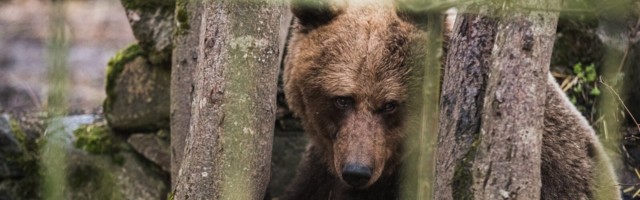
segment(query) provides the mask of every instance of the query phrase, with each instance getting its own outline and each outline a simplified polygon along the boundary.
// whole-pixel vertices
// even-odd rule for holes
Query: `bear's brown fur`
[[[397,199],[403,139],[402,127],[407,109],[406,104],[414,80],[409,70],[420,70],[411,66],[422,59],[425,33],[396,12],[392,3],[379,1],[355,4],[307,0],[293,2],[292,10],[297,19],[296,26],[290,42],[284,76],[286,98],[292,111],[302,119],[305,131],[310,141],[298,170],[298,174],[281,199],[288,200],[313,199]],[[591,191],[595,188],[599,191],[610,191],[614,195],[619,194],[611,168],[600,144],[589,126],[563,95],[551,77],[549,87],[545,123],[542,170],[543,176],[542,199],[589,199],[595,196]],[[604,185],[597,187],[593,184],[596,176],[603,177]]]
[[[545,113],[541,168],[542,178],[542,188],[541,195],[542,199],[620,199],[621,196],[616,177],[611,164],[600,142],[588,122],[569,100],[550,74],[547,83],[547,95]]]
[[[396,192],[397,159],[401,150],[403,135],[400,129],[403,121],[404,104],[407,99],[410,67],[406,66],[414,56],[410,56],[414,50],[410,46],[415,40],[424,38],[423,32],[418,31],[410,24],[399,19],[389,4],[379,3],[336,8],[329,4],[320,6],[311,12],[299,8],[305,5],[294,5],[293,10],[298,19],[298,24],[290,43],[285,72],[285,88],[287,100],[291,109],[302,119],[306,134],[310,137],[310,143],[299,170],[299,174],[283,199],[354,199],[394,199]],[[358,189],[354,189],[343,181],[341,170],[348,164],[357,164],[371,168],[371,178]],[[313,19],[324,19],[323,25]]]

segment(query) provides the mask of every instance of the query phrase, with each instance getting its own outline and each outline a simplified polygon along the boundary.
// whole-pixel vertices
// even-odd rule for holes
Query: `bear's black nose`
[[[371,168],[368,167],[363,165],[357,164],[348,164],[343,167],[342,172],[342,176],[343,180],[353,187],[360,187],[364,185],[368,182],[371,177]]]

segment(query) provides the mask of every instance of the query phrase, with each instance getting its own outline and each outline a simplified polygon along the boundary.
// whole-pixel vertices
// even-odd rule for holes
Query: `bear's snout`
[[[343,168],[341,174],[342,172],[342,176],[343,180],[353,187],[358,188],[362,187],[363,186],[367,183],[368,183],[372,175],[372,170],[371,168],[364,165],[358,164],[346,164]]]

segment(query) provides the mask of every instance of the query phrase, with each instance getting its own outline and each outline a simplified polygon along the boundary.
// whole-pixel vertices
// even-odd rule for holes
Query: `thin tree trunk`
[[[171,185],[174,189],[178,175],[185,146],[185,141],[189,131],[192,99],[194,91],[193,73],[196,67],[198,60],[198,47],[199,41],[202,12],[202,5],[201,1],[195,0],[178,0],[176,3],[176,34],[173,42],[174,46],[172,62],[171,87]]]
[[[473,166],[473,181],[474,199],[540,199],[541,183],[541,153],[545,102],[546,98],[546,83],[548,79],[548,71],[558,17],[558,13],[544,11],[544,9],[560,8],[560,0],[536,0],[516,5],[507,5],[507,13],[504,8],[497,11],[502,11],[491,59],[489,74],[484,100],[479,144]]]
[[[272,2],[250,0],[244,1],[204,1],[199,49],[199,59],[193,75],[195,87],[191,112],[190,129],[175,192],[175,199],[262,199],[269,181],[271,150],[276,106],[275,101],[278,64],[278,30],[282,12],[282,5]]]
[[[496,28],[496,18],[487,17],[488,6],[471,5],[460,9],[460,13],[474,13],[458,15],[451,34],[444,66],[446,66],[444,71],[440,104],[440,124],[437,155],[435,199],[449,200],[454,199],[471,199],[472,195],[471,186],[471,167],[474,160],[475,149],[472,145],[478,138],[480,131],[480,119],[490,61],[491,51],[493,47]]]
[[[442,49],[442,22],[442,17],[440,13],[425,13],[423,16],[427,21],[436,23],[430,23],[425,27],[428,31],[425,39],[425,43],[420,45],[426,45],[422,66],[421,64],[422,69],[416,69],[412,71],[416,76],[421,77],[416,87],[411,89],[411,94],[419,94],[412,97],[407,106],[412,109],[407,113],[409,119],[407,124],[413,128],[407,128],[407,137],[404,142],[406,151],[411,153],[407,154],[406,160],[403,164],[403,178],[401,195],[400,199],[409,199],[422,200],[431,199],[434,195],[435,172],[436,164],[435,160],[436,150],[436,136],[438,128],[438,107],[437,103],[439,98],[440,68],[432,66],[440,66],[440,58],[437,53]]]

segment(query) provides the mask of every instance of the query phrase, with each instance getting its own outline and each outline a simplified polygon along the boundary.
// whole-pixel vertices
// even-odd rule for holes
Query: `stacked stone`
[[[138,42],[122,50],[109,61],[107,69],[106,88],[107,97],[103,106],[104,114],[110,128],[126,139],[133,149],[167,173],[170,169],[169,139],[170,91],[171,59],[174,22],[175,1],[170,0],[162,1],[140,0],[121,0],[126,12],[135,37]]]

